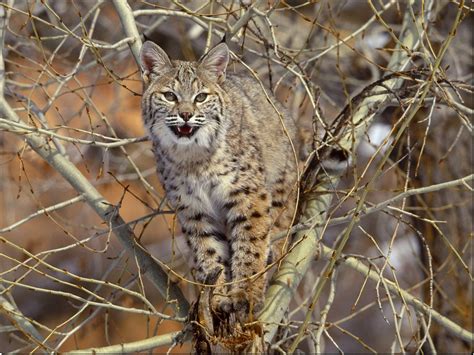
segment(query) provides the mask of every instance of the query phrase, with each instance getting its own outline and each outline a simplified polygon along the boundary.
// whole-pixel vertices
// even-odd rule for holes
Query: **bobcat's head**
[[[225,79],[225,72],[229,59],[228,47],[223,43],[216,46],[197,62],[171,61],[165,52],[157,45],[152,42],[148,41],[143,44],[140,55],[142,71],[145,88],[142,101],[142,112],[145,124],[153,140],[164,146],[181,146],[210,148],[223,130],[223,99],[220,85]]]

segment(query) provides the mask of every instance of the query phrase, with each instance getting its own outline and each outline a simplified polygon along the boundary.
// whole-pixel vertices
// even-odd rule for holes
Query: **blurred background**
[[[125,32],[113,1],[86,1],[56,0],[42,1],[10,0],[0,4],[5,20],[3,25],[4,95],[21,120],[23,131],[0,125],[0,351],[21,351],[42,350],[22,328],[13,312],[32,324],[43,337],[46,350],[64,351],[124,343],[183,328],[154,286],[139,272],[136,260],[122,248],[112,231],[63,177],[26,144],[25,135],[35,131],[57,147],[119,212],[148,252],[174,271],[169,277],[178,283],[190,302],[196,297],[196,287],[185,280],[192,280],[186,250],[173,214],[167,206],[157,179],[151,146],[144,136],[140,112],[141,76],[129,46],[133,41]],[[334,189],[334,200],[323,242],[331,247],[346,224],[331,225],[331,219],[349,215],[361,191],[389,146],[394,146],[380,176],[372,183],[366,207],[374,206],[407,190],[459,179],[472,174],[473,50],[472,1],[425,1],[421,12],[418,2],[402,1],[262,1],[254,15],[233,37],[230,46],[235,57],[228,70],[249,72],[239,61],[246,63],[295,116],[303,129],[314,130],[318,140],[345,106],[368,85],[391,73],[386,68],[401,35],[401,25],[407,12],[426,17],[421,30],[426,35],[419,49],[411,54],[411,68],[432,68],[442,44],[450,40],[437,74],[435,87],[404,133],[395,141],[392,129],[427,77],[408,82],[389,106],[379,108],[375,120],[352,151],[353,165]],[[353,255],[460,326],[472,332],[472,226],[473,206],[471,181],[410,196],[361,219],[352,232],[344,254]],[[427,318],[395,297],[389,297],[383,286],[348,268],[338,268],[333,302],[327,316],[323,344],[324,352],[393,352],[422,350],[427,353],[472,351],[472,344]],[[138,34],[159,44],[173,59],[197,60],[245,15],[252,1],[128,1]],[[316,259],[304,280],[281,327],[286,336],[301,324],[323,262]],[[327,289],[314,311],[310,331],[298,348],[306,352],[314,351],[312,335],[317,332],[321,311],[331,296]],[[190,344],[172,350],[186,353]],[[274,351],[286,349],[284,340]],[[317,110],[324,122],[315,120]]]

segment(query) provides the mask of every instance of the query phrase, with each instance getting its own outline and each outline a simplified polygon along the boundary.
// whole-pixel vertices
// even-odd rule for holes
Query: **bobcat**
[[[267,96],[258,81],[246,74],[237,75],[227,70],[229,51],[225,43],[218,44],[197,62],[171,60],[158,45],[148,41],[143,44],[140,56],[144,85],[142,112],[144,123],[153,143],[159,177],[165,189],[168,202],[175,210],[184,235],[193,253],[195,276],[199,282],[206,283],[212,274],[219,275],[210,305],[214,311],[228,314],[232,312],[257,312],[262,308],[265,289],[265,268],[272,255],[281,251],[271,251],[270,234],[289,228],[296,206],[297,168],[296,147],[297,129],[294,121],[287,112],[271,95]]]

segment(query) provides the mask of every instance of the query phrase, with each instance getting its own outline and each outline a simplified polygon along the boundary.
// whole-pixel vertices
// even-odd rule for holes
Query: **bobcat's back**
[[[275,98],[268,89],[264,89],[256,79],[242,74],[238,75],[228,75],[223,89],[228,93],[233,104],[232,109],[236,110],[234,117],[241,119],[234,120],[230,132],[236,133],[237,138],[240,134],[248,136],[249,141],[257,140],[262,150],[261,162],[266,170],[268,184],[273,184],[282,170],[293,168],[293,171],[287,171],[296,175],[295,164],[295,152],[297,152],[297,130],[295,121],[288,112]]]

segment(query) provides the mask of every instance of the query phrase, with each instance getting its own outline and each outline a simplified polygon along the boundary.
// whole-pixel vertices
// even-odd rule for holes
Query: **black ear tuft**
[[[210,50],[200,61],[199,68],[214,76],[216,81],[223,81],[225,78],[225,73],[229,59],[229,49],[225,43],[220,43]]]
[[[159,74],[172,68],[172,64],[169,58],[162,48],[156,44],[150,41],[146,41],[143,45],[140,52],[140,62],[142,70],[144,75],[147,76],[151,73]]]

